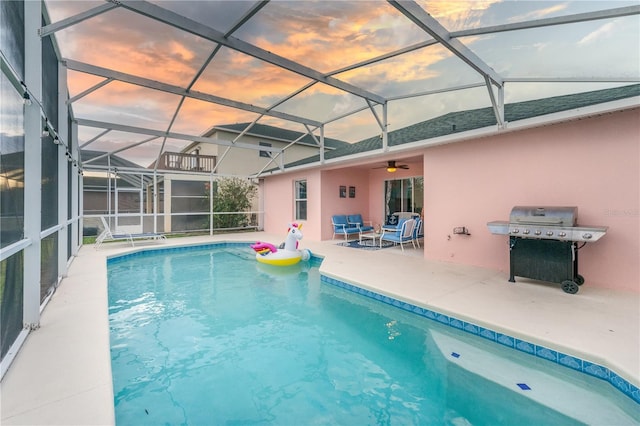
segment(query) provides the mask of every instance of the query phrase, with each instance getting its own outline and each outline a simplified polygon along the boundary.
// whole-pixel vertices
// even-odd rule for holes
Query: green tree
[[[227,212],[245,212],[250,210],[254,199],[257,193],[257,187],[249,181],[239,178],[222,178],[216,182],[217,184],[214,188],[214,196],[213,209],[214,213]],[[214,214],[214,229],[219,228],[229,228],[242,227],[248,225],[250,215],[246,213],[242,214],[237,214]]]

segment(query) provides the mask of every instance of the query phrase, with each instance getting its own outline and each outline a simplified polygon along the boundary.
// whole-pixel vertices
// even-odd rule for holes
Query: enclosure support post
[[[111,222],[112,206],[111,207],[112,194],[113,190],[112,189],[112,178],[111,161],[111,157],[109,154],[107,157],[107,215],[106,219],[109,227],[113,226]]]
[[[209,219],[210,217],[209,224],[209,228],[210,236],[213,236],[214,222],[214,213],[213,208],[214,204],[213,195],[213,172],[209,174]]]
[[[324,164],[325,159],[324,154],[325,148],[324,150],[324,145],[325,141],[324,140],[324,123],[320,128],[320,148],[319,152],[320,164]]]
[[[164,232],[166,233],[171,232],[171,220],[172,222],[171,211],[172,181],[165,174],[164,183],[164,199],[163,203],[164,209]]]
[[[71,175],[71,217],[73,221],[71,225],[72,229],[71,236],[72,255],[76,256],[82,242],[83,230],[83,195],[82,174],[76,175]],[[70,131],[69,144],[73,158],[80,164],[80,159],[77,136],[78,132],[77,123],[72,123]]]
[[[63,148],[65,146],[60,144],[58,147],[58,201],[58,223],[60,226],[58,233],[58,276],[66,277],[69,256],[68,255],[68,230],[70,225],[67,224],[69,215],[69,205],[67,201],[71,195],[68,190],[69,175],[75,176],[76,168],[72,165],[76,162],[69,163],[66,158],[66,153]],[[57,89],[58,101],[57,105],[58,111],[58,123],[56,123],[59,138],[70,147],[71,143],[68,139],[68,119],[66,99],[66,82],[67,80],[66,67],[59,64],[58,67],[58,91]]]
[[[157,234],[157,224],[158,210],[159,202],[158,189],[157,172],[154,167],[153,178],[152,196],[153,208],[153,232]]]
[[[382,140],[382,148],[384,152],[388,151],[388,105],[386,102],[382,105],[383,111],[383,119]]]
[[[42,43],[38,33],[39,25],[42,21],[41,1],[25,1],[24,5],[25,45],[25,87],[32,101],[24,106],[25,147],[24,162],[25,166],[24,187],[24,237],[30,240],[30,245],[24,249],[24,259],[23,324],[26,329],[35,329],[39,328],[40,310],[41,263],[41,209],[42,199],[41,195],[42,187],[42,134],[44,129],[40,106],[42,98]]]

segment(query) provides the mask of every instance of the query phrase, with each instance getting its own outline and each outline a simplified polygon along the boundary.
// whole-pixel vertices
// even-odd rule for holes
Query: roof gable
[[[246,134],[256,137],[260,137],[287,142],[291,142],[298,139],[304,135],[297,143],[306,145],[319,146],[311,135],[300,132],[294,131],[273,126],[255,123]],[[232,124],[218,125],[213,127],[213,131],[219,130],[235,133],[240,133],[252,123],[236,123]],[[332,149],[337,149],[351,144],[347,142],[336,139],[324,137],[325,148]]]

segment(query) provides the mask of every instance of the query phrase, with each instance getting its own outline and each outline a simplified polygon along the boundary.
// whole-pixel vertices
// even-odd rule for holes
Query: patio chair
[[[95,244],[95,248],[97,249],[106,241],[129,241],[133,247],[134,245],[134,240],[144,239],[161,240],[166,240],[165,235],[157,233],[149,233],[139,232],[141,227],[135,226],[123,226],[114,233],[111,230],[108,223],[102,215],[100,218],[103,225],[103,229],[96,239]]]
[[[346,242],[350,235],[359,235],[361,231],[359,227],[349,225],[348,219],[346,215],[333,215],[331,218],[333,230],[333,234],[332,239],[334,239],[336,235],[344,235]]]
[[[411,243],[415,249],[414,230],[416,223],[415,219],[400,219],[394,232],[387,229],[383,228],[383,232],[380,238],[380,246],[382,249],[382,241],[390,241],[397,245],[400,244],[403,252],[404,250],[404,244],[411,242]]]
[[[348,215],[347,220],[350,227],[356,227],[360,228],[360,232],[369,232],[374,230],[373,226],[371,221],[364,221],[361,214],[355,214],[353,215]]]
[[[420,248],[420,244],[419,240],[424,238],[423,224],[423,220],[421,219],[416,219],[416,224],[414,228],[414,239],[416,244],[418,248]]]

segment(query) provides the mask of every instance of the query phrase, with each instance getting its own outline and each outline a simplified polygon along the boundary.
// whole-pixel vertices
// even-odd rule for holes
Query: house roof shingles
[[[257,137],[265,137],[278,140],[287,141],[295,141],[305,133],[280,128],[268,125],[256,123],[251,128],[247,134]],[[232,124],[218,125],[214,127],[215,130],[228,131],[235,133],[240,133],[250,125],[250,123],[236,123]],[[335,149],[342,148],[350,143],[332,138],[324,138],[324,143],[326,148]],[[310,134],[305,134],[298,142],[302,144],[306,144],[315,146],[319,146]]]
[[[513,122],[559,112],[628,98],[640,95],[640,84],[615,88],[514,103],[505,105],[505,121]],[[388,133],[388,146],[395,146],[403,144],[491,126],[497,124],[493,109],[488,107],[471,110],[453,112],[399,129]],[[380,136],[375,136],[325,153],[325,159],[331,159],[383,148]],[[319,154],[285,165],[290,167],[319,162]]]
[[[110,154],[110,160],[105,156],[87,164],[105,167],[109,165],[117,170],[119,167],[122,168],[143,169],[140,165],[131,161],[125,159],[117,155]],[[120,175],[125,183],[120,185],[127,186],[140,187],[140,177],[134,177],[127,173],[124,173]],[[82,161],[86,162],[91,159],[108,153],[102,151],[88,150],[81,150],[80,153]],[[104,186],[103,182],[105,178],[95,178],[95,179],[85,176],[83,179],[85,186]],[[141,177],[147,185],[153,180],[150,176],[145,175]]]
[[[138,169],[143,167],[138,164],[133,162],[125,159],[117,155],[111,154],[110,156],[110,160],[111,161],[107,160],[107,155],[92,162],[89,164],[103,166],[111,165],[111,167],[118,167],[133,168]],[[83,163],[102,155],[107,154],[107,152],[102,151],[88,150],[84,149],[80,151],[81,155],[81,159]]]

